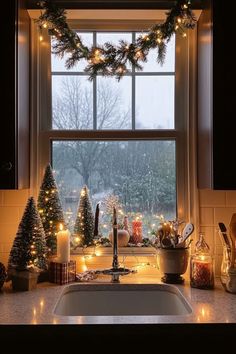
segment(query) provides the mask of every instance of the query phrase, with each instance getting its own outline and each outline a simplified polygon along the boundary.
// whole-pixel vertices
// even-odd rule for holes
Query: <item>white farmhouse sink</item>
[[[186,315],[191,313],[192,309],[177,287],[171,285],[161,284],[77,284],[73,284],[65,287],[55,307],[54,314],[64,316],[133,316],[178,315]]]

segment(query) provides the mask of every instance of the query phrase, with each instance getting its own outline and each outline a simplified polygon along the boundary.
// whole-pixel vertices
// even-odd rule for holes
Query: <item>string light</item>
[[[167,18],[163,23],[154,25],[146,34],[142,34],[134,43],[115,46],[110,43],[105,43],[101,48],[91,47],[84,45],[79,36],[71,30],[67,22],[65,10],[61,9],[56,6],[52,6],[49,1],[41,2],[41,7],[45,10],[38,19],[38,25],[40,29],[48,27],[50,22],[50,30],[58,37],[62,37],[59,43],[53,43],[53,51],[61,57],[66,53],[72,54],[66,61],[67,68],[73,67],[77,61],[84,59],[88,61],[89,65],[85,68],[85,72],[89,73],[92,80],[98,73],[107,76],[115,74],[118,80],[125,74],[127,64],[133,64],[135,68],[142,69],[137,61],[144,61],[150,49],[158,47],[158,60],[163,63],[165,56],[165,48],[166,44],[177,29],[176,25],[182,24],[183,29],[193,29],[196,23],[196,19],[190,8],[190,1],[177,0],[176,4],[173,7],[167,14]],[[124,65],[124,69],[116,69],[120,65]],[[161,38],[155,40],[155,34]],[[145,48],[144,52],[139,48]]]

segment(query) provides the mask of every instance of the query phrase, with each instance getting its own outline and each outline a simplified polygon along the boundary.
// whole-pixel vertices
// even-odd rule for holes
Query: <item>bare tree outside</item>
[[[52,161],[65,215],[72,231],[81,188],[86,184],[89,188],[94,210],[96,203],[104,201],[108,195],[117,195],[122,206],[122,213],[127,214],[130,220],[142,214],[144,229],[144,236],[148,236],[158,222],[157,215],[165,214],[166,219],[172,219],[176,217],[176,160],[175,155],[176,149],[175,140],[106,140],[73,140],[57,139],[52,142]],[[137,76],[134,70],[131,75],[125,75],[119,83],[113,78],[105,78],[98,75],[95,81],[91,82],[86,75],[82,74],[83,63],[79,63],[73,70],[67,73],[63,60],[56,59],[52,55],[52,129],[64,131],[68,130],[83,131],[95,130],[100,131],[108,130],[112,139],[112,130],[133,130],[132,119],[135,123],[135,130],[156,129],[174,129],[175,41],[169,44],[166,63],[163,67],[158,66],[156,62],[155,53],[149,56],[149,60],[144,66],[144,71],[147,75]],[[131,33],[93,32],[85,35],[88,41],[92,41],[95,35],[97,42],[102,44],[104,40],[118,41],[122,35],[128,42],[132,40]],[[108,233],[107,220],[103,217],[100,221],[100,231],[105,237]],[[154,74],[162,70],[161,77]]]

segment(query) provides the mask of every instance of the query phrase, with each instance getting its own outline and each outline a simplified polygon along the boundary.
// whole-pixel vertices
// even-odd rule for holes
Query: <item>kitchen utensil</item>
[[[230,225],[230,232],[231,246],[231,267],[234,267],[235,263],[235,250],[236,232],[236,213],[234,213],[231,218]]]
[[[181,236],[180,241],[176,246],[176,248],[180,248],[185,247],[185,242],[189,236],[193,233],[194,229],[194,225],[191,223],[187,223],[182,232]]]
[[[227,234],[227,230],[225,224],[223,222],[219,222],[218,224],[220,231],[220,235],[221,233],[223,243],[224,243],[227,248],[227,249],[231,250],[231,247],[230,240]]]
[[[173,248],[173,245],[170,238],[166,237],[164,237],[161,242],[162,248]]]

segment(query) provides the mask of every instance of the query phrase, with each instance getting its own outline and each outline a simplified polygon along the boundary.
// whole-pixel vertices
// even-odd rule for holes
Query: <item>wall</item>
[[[218,222],[223,222],[228,230],[232,214],[236,212],[236,191],[227,191],[205,190],[199,190],[200,217],[200,231],[205,232],[206,240],[214,254],[215,258],[216,274],[220,275],[220,268],[222,257],[222,246],[218,232]]]
[[[205,232],[206,240],[215,256],[216,274],[220,274],[220,267],[222,256],[222,247],[218,231],[218,222],[224,222],[227,228],[229,224],[232,214],[236,212],[236,191],[223,191],[199,190],[200,212],[200,231]],[[13,241],[28,198],[30,194],[30,190],[20,190],[18,191],[0,191],[0,262],[3,262],[6,266],[9,253]],[[147,273],[152,270],[147,269]]]
[[[28,189],[23,190],[18,190],[4,191],[0,190],[0,261],[6,265],[8,260],[9,252],[11,248],[13,241],[17,231],[18,225],[22,217],[29,193],[30,193]]]

